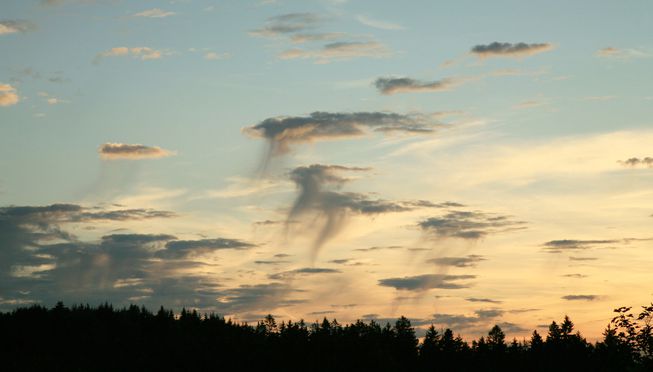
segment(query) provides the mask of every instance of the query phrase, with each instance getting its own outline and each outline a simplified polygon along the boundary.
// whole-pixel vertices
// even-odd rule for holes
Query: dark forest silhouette
[[[603,339],[593,344],[587,341],[574,328],[573,322],[567,317],[560,323],[552,322],[545,336],[534,330],[529,340],[506,341],[504,332],[496,325],[483,337],[468,343],[449,329],[439,330],[432,326],[427,330],[423,343],[419,343],[409,319],[402,316],[393,325],[359,321],[344,325],[326,319],[310,324],[289,321],[278,323],[271,314],[255,325],[234,322],[214,314],[204,315],[184,309],[178,316],[162,307],[155,313],[136,305],[116,310],[109,303],[95,307],[77,305],[69,309],[59,302],[52,310],[41,306],[21,308],[0,315],[0,356],[2,370],[63,370],[67,371],[104,370],[116,371],[137,370],[240,371],[244,370],[299,371],[619,371],[653,371],[653,304],[643,308],[639,314],[626,307],[616,309],[616,316],[603,332]]]

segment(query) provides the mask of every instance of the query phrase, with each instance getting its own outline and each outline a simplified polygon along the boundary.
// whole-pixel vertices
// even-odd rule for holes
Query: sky
[[[653,150],[653,4],[647,0],[611,1],[498,1],[238,0],[7,0],[0,7],[0,311],[33,304],[77,303],[182,307],[221,314],[239,321],[254,322],[271,312],[279,320],[391,320],[405,314],[421,333],[426,326],[449,327],[465,337],[477,337],[498,323],[510,337],[523,338],[568,314],[585,337],[598,339],[616,307],[647,305],[653,296]]]

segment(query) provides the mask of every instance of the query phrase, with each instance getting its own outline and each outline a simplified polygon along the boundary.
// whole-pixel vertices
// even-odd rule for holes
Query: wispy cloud
[[[523,101],[513,106],[514,109],[526,109],[538,107],[546,105],[546,102],[537,100],[526,100],[528,101]]]
[[[411,276],[383,279],[379,280],[379,285],[382,286],[391,287],[400,290],[419,291],[438,288],[441,289],[458,289],[467,288],[471,285],[467,283],[460,283],[461,280],[467,280],[476,278],[476,275],[456,275],[434,274],[427,274],[423,275]]]
[[[405,28],[401,25],[397,24],[379,20],[363,15],[357,16],[357,20],[361,23],[367,26],[379,29],[388,30],[402,30]]]
[[[38,95],[44,98],[46,102],[50,105],[55,105],[65,103],[69,103],[69,101],[59,98],[51,96],[49,93],[45,92],[39,92]]]
[[[211,52],[207,52],[206,54],[205,52],[204,58],[207,60],[219,60],[226,59],[231,57],[231,54],[229,53],[223,53]]]
[[[265,24],[262,28],[248,32],[250,36],[259,37],[276,37],[299,32],[316,27],[323,19],[320,15],[313,13],[289,13],[268,18]]]
[[[166,55],[171,53],[167,51],[158,50],[148,47],[115,47],[105,51],[97,54],[94,60],[94,63],[99,63],[102,59],[106,58],[115,57],[122,57],[131,56],[138,59],[143,60],[150,60],[159,59]]]
[[[169,11],[165,11],[159,8],[153,8],[151,9],[145,10],[141,12],[133,14],[134,17],[161,18],[163,18],[175,15],[176,13]]]
[[[469,51],[480,58],[503,57],[508,57],[517,58],[529,56],[545,52],[554,49],[553,43],[536,43],[530,44],[522,42],[518,43],[498,42],[494,42],[486,45],[476,45]]]
[[[341,271],[336,269],[313,267],[305,267],[307,268],[302,268],[269,275],[268,277],[273,280],[280,280],[291,279],[297,276],[317,275],[322,274],[330,274],[341,273]]]
[[[474,315],[454,314],[437,313],[433,315],[432,323],[458,330],[466,330],[472,328],[487,327],[490,322],[496,322],[496,318],[501,317],[504,313],[504,311],[499,309],[479,309],[474,312]],[[519,331],[524,330],[519,327],[511,323],[500,323],[502,328],[506,325],[505,329],[509,328],[513,331]]]
[[[431,259],[427,260],[427,263],[434,263],[441,266],[466,267],[473,267],[478,263],[486,260],[483,256],[477,255],[470,255],[463,257],[443,257]]]
[[[279,186],[281,184],[275,181],[262,179],[254,179],[239,177],[231,177],[227,179],[229,183],[224,188],[208,191],[197,198],[230,198],[243,197],[262,193]],[[272,220],[267,223],[270,224]]]
[[[294,43],[299,44],[308,42],[325,41],[329,41],[337,39],[345,36],[347,34],[340,32],[332,32],[328,33],[306,33],[296,34],[292,35],[291,40]]]
[[[8,84],[0,83],[0,106],[9,106],[17,104],[21,100],[17,93],[16,88]]]
[[[40,0],[41,5],[46,6],[55,6],[64,4],[67,1],[65,0]]]
[[[15,33],[22,33],[34,30],[37,27],[31,22],[23,20],[0,20],[0,35],[3,35]]]
[[[478,298],[472,297],[470,298],[466,298],[465,300],[469,302],[480,303],[485,303],[500,304],[503,302],[501,301],[488,298]]]
[[[637,58],[648,58],[653,57],[651,53],[641,49],[628,48],[624,49],[612,47],[608,47],[598,50],[595,54],[597,57],[606,58],[620,59],[625,60]]]
[[[323,48],[316,50],[309,50],[296,48],[285,51],[278,55],[280,59],[313,59],[316,63],[323,64],[335,61],[341,61],[364,57],[373,58],[383,58],[388,57],[393,53],[384,45],[375,41],[344,41],[326,44]]]
[[[156,146],[148,146],[140,144],[105,143],[97,150],[101,158],[109,160],[116,160],[123,159],[132,160],[161,158],[175,155],[175,153]]]

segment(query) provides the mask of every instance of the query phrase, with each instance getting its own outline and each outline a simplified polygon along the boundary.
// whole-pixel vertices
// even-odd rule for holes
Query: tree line
[[[278,323],[271,314],[254,325],[236,322],[214,314],[200,314],[194,310],[183,310],[177,315],[162,307],[155,313],[137,305],[116,309],[107,303],[99,306],[76,305],[69,308],[59,303],[50,309],[37,305],[17,309],[0,315],[0,369],[8,371],[34,370],[89,371],[103,370],[112,371],[164,371],[168,370],[205,371],[487,371],[653,371],[653,304],[646,306],[638,313],[627,307],[616,309],[614,317],[603,333],[603,339],[594,343],[588,342],[574,327],[573,322],[566,316],[560,323],[552,322],[546,335],[534,331],[529,339],[509,341],[497,324],[483,337],[468,343],[450,329],[438,329],[431,325],[420,343],[410,321],[402,315],[394,324],[358,321],[350,324],[340,324],[335,319],[312,323],[285,321]]]

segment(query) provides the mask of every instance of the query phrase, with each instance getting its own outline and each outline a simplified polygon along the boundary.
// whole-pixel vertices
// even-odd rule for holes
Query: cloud
[[[305,300],[299,299],[289,299],[289,296],[298,291],[293,289],[287,284],[276,282],[254,285],[242,285],[238,287],[221,291],[218,295],[216,309],[224,314],[231,314],[248,311],[269,311],[273,309],[297,304],[305,302]]]
[[[175,15],[176,13],[169,11],[165,11],[159,8],[154,8],[146,10],[145,10],[141,12],[133,14],[133,17],[138,17],[159,18],[164,18],[166,17]]]
[[[575,261],[594,261],[599,259],[595,257],[576,257],[572,256],[568,258],[570,259],[568,260]]]
[[[336,311],[331,310],[328,310],[324,311],[316,311],[308,313],[308,315],[326,315],[336,313]]]
[[[314,13],[289,13],[268,18],[265,25],[262,28],[248,32],[250,36],[271,38],[303,31],[313,28],[322,21],[322,17]]]
[[[51,303],[60,300],[71,302],[83,300],[88,303],[113,302],[115,306],[138,303],[154,306],[166,303],[179,308],[183,306],[208,309],[221,309],[246,308],[245,303],[253,299],[238,298],[249,291],[245,288],[220,291],[214,275],[188,275],[209,264],[187,259],[217,250],[230,249],[246,249],[254,245],[235,239],[178,240],[174,235],[163,233],[142,234],[138,233],[111,234],[102,236],[99,240],[83,241],[64,229],[70,223],[83,230],[85,226],[95,226],[98,221],[123,221],[173,217],[172,212],[138,209],[108,209],[70,204],[53,204],[44,206],[12,206],[0,208],[0,292],[10,305],[33,301]],[[279,284],[276,288],[286,288],[284,293],[274,295],[280,298],[295,291]],[[225,296],[232,299],[224,303]]]
[[[138,59],[143,60],[149,60],[158,59],[170,53],[169,52],[155,49],[148,47],[115,47],[105,51],[97,54],[94,60],[94,63],[99,63],[102,59],[110,57],[120,57],[131,56]]]
[[[381,94],[392,95],[398,93],[431,92],[446,91],[455,87],[461,83],[461,79],[447,78],[436,81],[420,81],[409,78],[387,78],[381,77],[376,80],[374,84]]]
[[[617,98],[617,96],[611,95],[605,95],[601,96],[589,96],[583,97],[583,100],[588,101],[608,101],[613,100]]]
[[[567,295],[560,298],[570,301],[593,301],[599,299],[599,296],[595,295]]]
[[[623,161],[619,161],[619,163],[626,167],[644,167],[653,168],[653,157],[647,157],[641,158],[633,157]]]
[[[404,248],[401,246],[372,246],[374,247],[364,248],[358,248],[353,250],[355,251],[366,252],[382,250],[395,250]]]
[[[307,33],[295,34],[291,36],[291,42],[298,44],[309,42],[324,41],[329,41],[337,39],[345,36],[347,34],[340,32],[332,32],[328,33]]]
[[[425,262],[430,263],[434,263],[441,266],[466,267],[475,267],[477,262],[485,261],[486,260],[483,256],[477,255],[470,255],[465,257],[442,257],[438,258],[430,259]]]
[[[269,155],[272,156],[287,153],[293,145],[328,140],[349,138],[363,136],[373,131],[385,133],[398,132],[413,134],[431,134],[442,125],[431,117],[423,114],[417,114],[407,115],[395,113],[379,112],[332,113],[328,112],[314,112],[307,116],[285,116],[269,118],[255,125],[244,128],[244,132],[252,137],[263,138],[269,141]]]
[[[572,274],[568,274],[562,275],[563,277],[579,279],[586,278],[587,276],[587,275],[576,273]]]
[[[157,218],[170,218],[178,216],[174,213],[169,211],[163,211],[148,209],[125,209],[121,210],[114,210],[95,212],[86,211],[81,213],[77,216],[74,216],[70,221],[82,221],[86,222],[107,220],[114,221],[141,220]]]
[[[356,19],[361,23],[367,26],[379,29],[388,30],[402,30],[405,28],[398,24],[377,20],[367,16],[359,15]]]
[[[179,240],[171,241],[166,244],[165,249],[157,252],[158,257],[174,259],[188,258],[188,257],[208,254],[220,250],[232,249],[235,250],[242,250],[251,248],[256,245],[249,243],[234,239],[216,238],[214,239],[188,240]]]
[[[278,265],[283,264],[290,263],[290,261],[282,260],[257,260],[253,262],[258,265]]]
[[[55,6],[64,4],[67,1],[65,0],[41,0],[40,3],[44,6]]]
[[[483,327],[488,327],[490,321],[492,322],[503,315],[505,311],[498,309],[481,309],[475,311],[473,316],[472,315],[437,313],[433,315],[432,323],[457,330],[464,330]],[[511,331],[514,331],[517,326],[511,323],[503,323],[501,324],[511,325]],[[520,328],[519,331],[524,330]]]
[[[153,159],[166,157],[174,155],[175,153],[156,146],[149,146],[138,144],[106,143],[99,147],[98,151],[102,159],[113,160],[125,159],[129,160],[148,159]]]
[[[156,218],[171,218],[177,216],[173,212],[148,209],[127,209],[107,210],[96,207],[92,208],[88,208],[75,204],[53,204],[46,206],[12,206],[0,208],[0,217],[17,221],[24,225],[40,226],[42,228],[57,223],[81,222],[114,221],[141,220]]]
[[[622,242],[619,240],[584,240],[564,239],[559,240],[554,240],[546,242],[543,245],[544,249],[553,253],[560,253],[564,251],[572,251],[589,249],[594,247],[600,245],[616,244]]]
[[[418,226],[431,237],[439,239],[446,238],[456,238],[474,240],[482,238],[489,234],[503,232],[518,229],[523,229],[525,222],[511,220],[509,216],[491,214],[475,211],[452,211],[442,216],[429,218],[419,222]]]
[[[528,101],[523,101],[513,106],[513,108],[518,109],[524,109],[533,108],[541,106],[546,105],[546,103],[541,101],[533,100],[526,100]]]
[[[34,30],[36,27],[33,23],[23,20],[0,20],[0,35],[3,35],[15,33],[22,33]]]
[[[73,204],[53,204],[46,206],[13,206],[0,208],[0,292],[9,298],[49,302],[61,300],[69,302],[83,300],[89,303],[112,302],[116,305],[137,302],[154,306],[164,303],[197,307],[215,306],[217,296],[210,278],[182,274],[190,268],[197,269],[201,262],[178,260],[184,255],[191,256],[203,250],[216,248],[221,239],[197,241],[181,241],[171,234],[111,234],[102,236],[99,241],[80,241],[77,237],[62,228],[67,224],[87,224],[105,220],[120,221],[162,217],[171,217],[169,212],[137,209],[125,210],[106,210],[99,208],[88,208]],[[157,252],[165,252],[177,247],[177,254],[172,260]],[[247,244],[231,239],[232,244],[226,244],[224,239],[219,247],[240,246]],[[26,298],[21,293],[29,293]]]
[[[328,274],[341,273],[341,271],[335,269],[325,268],[307,267],[294,270],[277,273],[268,275],[269,278],[273,280],[280,280],[291,279],[297,276],[302,276],[322,274]]]
[[[350,214],[371,215],[411,210],[412,208],[400,203],[376,199],[369,199],[365,195],[357,193],[337,192],[328,189],[340,189],[349,179],[342,176],[341,172],[358,172],[367,171],[367,168],[349,167],[330,165],[312,164],[314,165],[297,167],[290,174],[290,178],[298,187],[299,193],[288,214],[286,228],[288,230],[291,221],[297,221],[311,212],[318,218],[311,224],[317,232],[313,242],[312,251],[313,260],[315,258],[320,248],[329,240],[336,236],[343,228]],[[303,231],[308,230],[302,226]]]
[[[12,85],[0,83],[0,106],[9,106],[17,104],[20,100],[15,88]]]
[[[368,57],[371,58],[384,58],[389,56],[393,53],[384,45],[375,41],[341,41],[324,45],[322,49],[314,50],[308,50],[296,48],[284,51],[278,57],[281,59],[314,59],[317,64],[325,64],[334,61],[343,61],[358,58]]]
[[[471,284],[465,283],[460,283],[457,281],[477,278],[476,275],[457,275],[435,274],[424,274],[426,275],[409,276],[398,278],[390,278],[378,280],[380,286],[392,287],[398,290],[419,291],[437,288],[442,289],[456,289],[469,288]]]
[[[207,60],[217,60],[226,59],[232,56],[231,55],[230,53],[221,53],[211,52],[207,52],[206,54],[205,52],[204,58]]]
[[[620,59],[625,60],[636,58],[649,58],[652,56],[651,53],[638,49],[628,48],[630,49],[624,49],[612,47],[606,47],[597,51],[595,54],[597,57],[606,58]]]
[[[555,47],[549,43],[537,43],[529,44],[521,42],[519,43],[494,42],[486,45],[476,45],[471,49],[470,53],[477,55],[479,58],[502,57],[511,57],[516,58],[529,56],[552,50]]]
[[[469,302],[479,302],[484,303],[501,304],[502,302],[502,301],[490,299],[488,298],[475,298],[471,297],[473,298],[466,298],[465,300]]]

